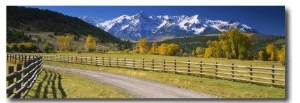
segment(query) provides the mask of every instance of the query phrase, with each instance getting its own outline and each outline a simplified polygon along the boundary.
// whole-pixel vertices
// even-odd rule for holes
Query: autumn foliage
[[[96,42],[94,41],[92,36],[90,35],[88,35],[86,39],[85,48],[85,50],[89,52],[94,51],[96,51]]]

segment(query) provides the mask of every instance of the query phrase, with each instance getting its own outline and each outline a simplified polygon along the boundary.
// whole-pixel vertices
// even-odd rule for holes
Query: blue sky
[[[59,12],[69,16],[80,17],[87,16],[98,17],[104,20],[109,20],[122,15],[125,14],[129,15],[133,15],[141,11],[145,12],[148,16],[167,15],[173,16],[176,15],[186,15],[190,16],[198,14],[200,16],[208,19],[217,20],[236,21],[241,23],[246,24],[251,27],[264,34],[281,35],[285,35],[285,6],[30,6],[35,8],[47,9]]]

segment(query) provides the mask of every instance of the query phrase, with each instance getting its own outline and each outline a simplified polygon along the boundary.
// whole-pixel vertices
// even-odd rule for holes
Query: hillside
[[[54,32],[54,34],[60,34],[69,33],[74,35],[78,38],[82,35],[91,35],[99,40],[98,42],[103,43],[113,43],[122,44],[121,40],[102,30],[75,17],[68,16],[54,11],[47,10],[43,10],[36,8],[19,7],[11,6],[7,6],[7,27],[10,27],[26,31],[37,32]]]

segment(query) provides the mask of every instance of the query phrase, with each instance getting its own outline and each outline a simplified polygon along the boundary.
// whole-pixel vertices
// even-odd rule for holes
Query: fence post
[[[124,66],[126,69],[126,57],[124,60]]]
[[[174,61],[174,71],[176,75],[176,70],[177,72],[176,67],[176,58]]]
[[[8,74],[10,74],[14,72],[14,67],[13,66],[9,66],[8,69]],[[8,81],[8,86],[12,84],[14,82],[14,78],[11,79],[6,81]],[[12,90],[7,92],[7,97],[8,97],[13,94],[13,90],[14,90],[13,88]]]
[[[217,78],[218,72],[218,62],[216,62],[215,69],[215,78]]]
[[[102,66],[104,66],[104,57],[102,57]]]
[[[21,61],[21,55],[18,55],[18,65]]]
[[[17,64],[16,69],[17,67],[17,71],[20,71],[22,68],[22,64]],[[22,74],[18,74],[16,77],[16,81],[20,80],[22,76]],[[22,83],[20,84],[16,87],[16,90],[19,90],[21,87]],[[16,98],[20,98],[21,96],[21,92],[20,94],[16,94]]]
[[[111,57],[109,57],[109,67],[111,67]]]
[[[164,68],[164,72],[166,72],[166,67],[165,58],[163,62],[163,68],[164,66],[163,70]]]
[[[98,66],[98,59],[96,55],[95,60],[95,65]]]
[[[203,67],[202,69],[202,61],[200,61],[200,77],[204,76],[202,74]]]
[[[77,58],[77,56],[75,56],[75,64],[77,64],[78,63]]]
[[[142,60],[142,69],[144,69],[144,57]]]
[[[85,65],[89,64],[88,63],[88,56],[86,56],[85,61]]]
[[[61,56],[60,54],[60,58],[59,62],[61,62]]]
[[[190,75],[190,60],[188,60],[188,75]]]
[[[271,68],[272,74],[272,84],[273,86],[275,82],[274,78],[275,80],[275,76],[274,72],[275,74],[274,65],[272,65],[272,70]]]
[[[233,62],[231,67],[232,71],[231,69],[232,76],[232,81],[234,81],[234,64]]]
[[[16,58],[17,58],[15,54],[13,57],[13,63],[16,63]]]
[[[133,68],[135,71],[135,59],[133,59]]]
[[[116,65],[118,69],[118,58],[116,58]]]
[[[89,65],[93,65],[93,60],[91,55],[91,64]]]
[[[250,75],[250,80],[252,81],[253,80],[252,75],[252,66],[251,64],[249,70],[250,68],[250,73],[249,71]]]
[[[152,68],[154,71],[154,59],[152,59]]]

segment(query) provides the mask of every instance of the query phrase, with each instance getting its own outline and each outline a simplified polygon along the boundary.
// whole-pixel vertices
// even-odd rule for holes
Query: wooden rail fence
[[[201,61],[195,62],[189,60],[187,61],[181,61],[173,60],[175,61],[158,60],[150,59],[152,60],[141,59],[143,60],[123,58],[112,58],[84,56],[73,56],[65,55],[43,54],[39,54],[39,56],[43,56],[44,60],[51,61],[63,62],[68,63],[72,63],[88,65],[102,66],[122,68],[129,68],[147,70],[158,71],[178,73],[190,75],[196,75],[202,77],[206,77],[218,79],[225,79],[233,81],[237,81],[251,83],[262,84],[274,86],[285,87],[285,68],[275,68],[274,65],[267,67],[253,67],[252,65],[246,66],[235,65],[234,63],[230,64],[219,64],[218,62],[212,63],[205,63]]]
[[[8,98],[23,98],[27,95],[29,91],[36,79],[38,75],[42,70],[42,65],[43,61],[42,57],[35,56],[19,55],[9,55],[8,53],[7,58],[7,62],[13,63],[17,63],[16,67],[16,71],[15,72],[14,66],[8,66],[8,73],[6,77],[7,83],[6,93]],[[22,66],[23,64],[23,68],[22,70]]]

